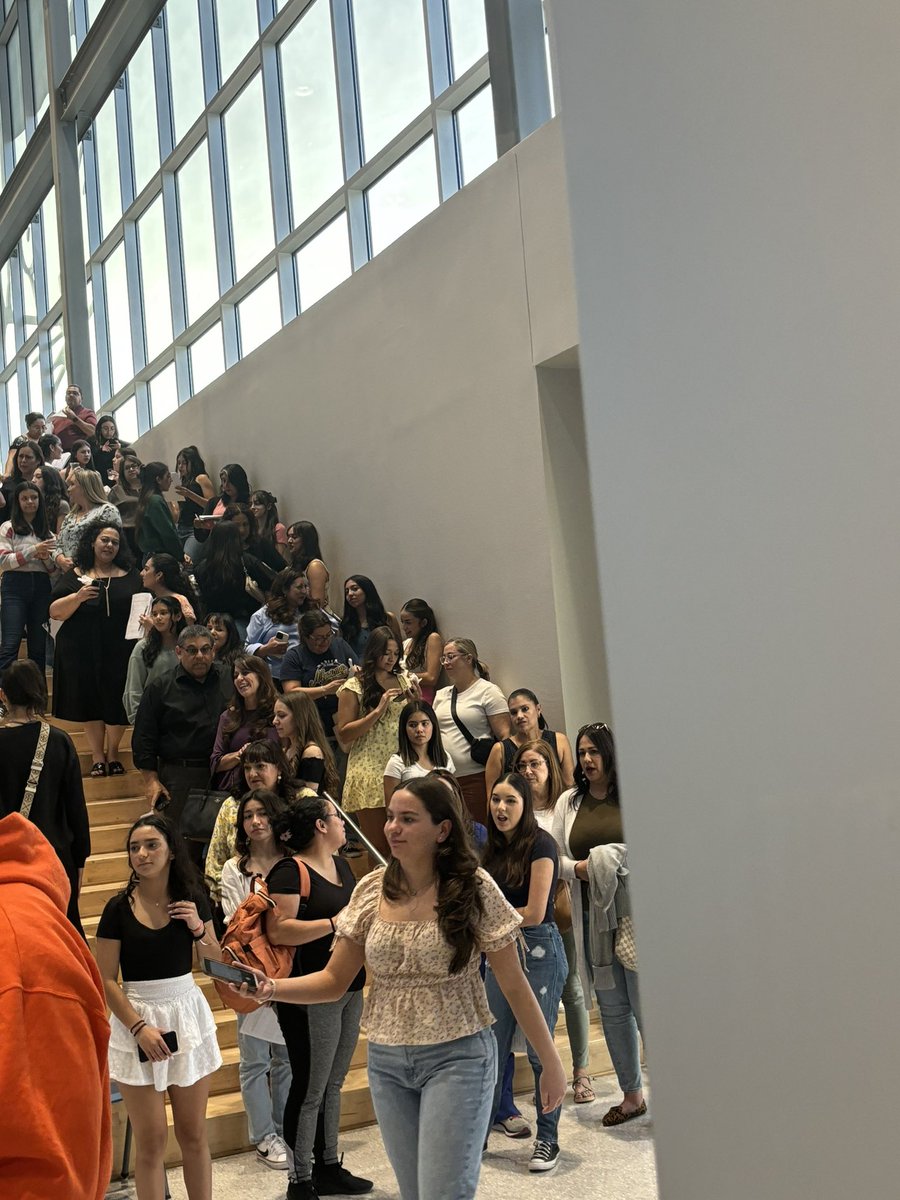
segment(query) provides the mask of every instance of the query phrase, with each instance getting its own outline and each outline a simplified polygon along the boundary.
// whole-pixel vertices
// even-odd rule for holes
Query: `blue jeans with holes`
[[[486,1138],[497,1072],[496,1042],[489,1028],[442,1044],[395,1046],[368,1043],[368,1070],[370,1090],[382,1138],[399,1185],[402,1200],[473,1200],[480,1175],[482,1147]]]
[[[525,966],[528,980],[552,1036],[555,1029],[561,996],[568,972],[568,966],[561,936],[555,923],[550,923],[524,928],[522,932],[526,945]],[[488,965],[485,983],[489,1003],[496,1022],[493,1028],[498,1048],[499,1061],[505,1063],[510,1051],[517,1022],[508,1001]],[[541,1111],[540,1091],[541,1063],[531,1044],[527,1042],[527,1052],[534,1074],[537,1117],[537,1139],[556,1143],[560,1107],[547,1115]],[[503,1079],[496,1080],[493,1108],[495,1114],[499,1109]]]
[[[51,592],[50,577],[44,572],[12,570],[3,573],[0,583],[0,672],[17,658],[21,641],[27,632],[27,656],[33,660],[41,671],[45,671],[46,661],[47,633],[44,627],[47,621]]]
[[[238,1014],[238,1040],[240,1052],[239,1076],[241,1092],[247,1117],[250,1142],[258,1144],[273,1133],[282,1136],[284,1110],[291,1082],[291,1069],[286,1046],[247,1035],[241,1030],[243,1014]]]

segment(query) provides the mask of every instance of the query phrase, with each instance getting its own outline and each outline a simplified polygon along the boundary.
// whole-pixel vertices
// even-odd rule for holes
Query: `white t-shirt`
[[[250,894],[250,880],[239,868],[239,857],[235,856],[223,865],[221,879],[221,902],[226,921],[229,921],[238,907]],[[286,1045],[274,1007],[270,1005],[265,1005],[248,1014],[241,1015],[240,1022],[241,1031],[248,1036],[279,1045]]]
[[[403,783],[413,779],[426,777],[430,772],[417,763],[410,765],[405,765],[400,755],[396,752],[388,761],[384,770],[385,777],[394,778]],[[444,765],[445,769],[455,774],[457,770],[449,754]]]
[[[497,685],[479,677],[475,682],[457,696],[457,715],[474,739],[492,736],[488,716],[509,715],[509,709],[505,696]],[[436,693],[433,706],[438,719],[442,741],[453,760],[460,776],[484,773],[485,767],[473,760],[469,752],[469,743],[460,731],[451,713],[451,699],[452,687],[444,687]]]

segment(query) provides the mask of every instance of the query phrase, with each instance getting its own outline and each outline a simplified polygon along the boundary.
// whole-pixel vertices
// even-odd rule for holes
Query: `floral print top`
[[[384,868],[379,868],[361,879],[348,905],[335,920],[337,937],[345,937],[365,948],[369,987],[363,1019],[369,1042],[385,1045],[425,1045],[443,1043],[476,1033],[494,1023],[479,970],[480,954],[475,952],[466,966],[457,975],[448,973],[453,954],[436,921],[392,921],[379,915]],[[521,916],[507,903],[496,884],[484,870],[478,868],[477,879],[485,910],[478,937],[478,951],[494,953],[517,939]]]

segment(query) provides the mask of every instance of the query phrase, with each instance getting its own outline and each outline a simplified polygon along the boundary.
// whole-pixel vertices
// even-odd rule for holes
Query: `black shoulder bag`
[[[472,759],[482,766],[486,765],[492,749],[496,742],[494,735],[475,738],[458,716],[457,707],[457,690],[454,686],[451,690],[451,715],[453,720],[469,745],[469,751]]]

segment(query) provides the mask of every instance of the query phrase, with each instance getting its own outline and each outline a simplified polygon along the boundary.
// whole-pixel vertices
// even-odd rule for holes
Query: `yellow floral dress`
[[[350,812],[384,806],[384,770],[388,760],[398,750],[398,733],[400,713],[406,701],[406,696],[392,701],[376,724],[352,744],[349,751],[347,770],[343,793],[343,806]],[[347,680],[338,691],[350,690],[357,695],[360,707],[360,716],[366,716],[362,704],[362,684],[357,676]]]

